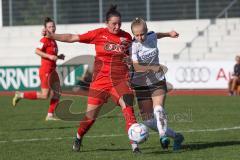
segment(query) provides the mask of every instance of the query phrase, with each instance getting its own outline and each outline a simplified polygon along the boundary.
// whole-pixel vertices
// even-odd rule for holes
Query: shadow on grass
[[[22,132],[27,131],[37,131],[46,130],[50,130],[55,129],[56,130],[69,129],[76,128],[79,126],[75,125],[77,126],[73,126],[59,127],[44,127],[34,128],[30,128],[20,129],[16,131],[24,131]]]
[[[183,145],[181,150],[177,151],[173,151],[171,146],[169,149],[170,150],[163,150],[160,146],[154,145],[156,146],[146,147],[142,147],[141,150],[143,154],[176,154],[185,152],[195,150],[207,149],[217,147],[224,147],[231,146],[240,145],[240,141],[225,141],[219,142],[210,142],[209,143],[203,142],[197,142]],[[131,152],[131,149],[129,145],[129,148],[111,148],[109,145],[109,148],[101,148],[90,150],[84,150],[84,149],[80,152],[118,152],[127,151]]]
[[[231,146],[240,145],[240,141],[218,141],[216,142],[207,142],[209,143],[203,142],[196,142],[191,144],[190,142],[190,144],[186,144],[182,146],[183,148],[183,150],[198,150],[211,148],[218,147],[224,147]]]
[[[155,150],[151,152],[145,153],[148,154],[164,154],[177,153],[181,153],[189,151],[198,150],[207,149],[217,147],[224,147],[231,146],[240,145],[240,141],[219,141],[215,142],[197,142],[186,144],[183,145],[181,150],[177,151],[172,151],[172,148],[169,149],[169,151],[163,151],[160,147],[157,151]],[[156,146],[155,149],[157,148]]]
[[[79,152],[118,152],[127,151],[132,152],[131,147],[130,149],[130,145],[128,148],[111,148],[109,145],[109,148],[100,148],[88,150],[83,148],[85,147],[82,148],[84,149]],[[142,151],[146,149],[153,149],[156,147],[146,147],[140,150]]]

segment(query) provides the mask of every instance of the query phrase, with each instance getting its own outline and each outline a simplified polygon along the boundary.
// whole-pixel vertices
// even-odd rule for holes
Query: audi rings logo
[[[205,83],[209,81],[210,79],[211,73],[209,69],[210,68],[204,67],[179,67],[176,72],[176,80],[181,83],[199,83]]]

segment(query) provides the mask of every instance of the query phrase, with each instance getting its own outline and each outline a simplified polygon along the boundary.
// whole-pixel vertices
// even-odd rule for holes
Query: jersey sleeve
[[[101,30],[102,29],[95,29],[97,30],[93,30],[86,32],[88,33],[80,34],[79,37],[79,42],[84,43],[90,44],[94,44],[94,41],[96,37],[100,34]]]
[[[152,41],[156,44],[157,44],[157,34],[154,32],[153,31],[149,32],[150,34],[149,35]]]
[[[43,37],[40,41],[37,47],[37,49],[42,50],[40,51],[44,51],[45,50],[47,45],[47,41],[45,37]]]

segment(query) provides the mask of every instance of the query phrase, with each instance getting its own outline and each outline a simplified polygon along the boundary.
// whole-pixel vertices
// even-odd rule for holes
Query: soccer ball
[[[144,124],[140,123],[135,123],[131,125],[128,131],[128,133],[129,139],[136,143],[142,143],[146,141],[149,135],[148,129]]]

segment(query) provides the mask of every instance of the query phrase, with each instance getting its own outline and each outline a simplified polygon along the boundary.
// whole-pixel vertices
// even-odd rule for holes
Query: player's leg
[[[228,83],[228,87],[229,95],[232,96],[233,95],[232,86],[233,79],[230,79]]]
[[[235,94],[239,96],[240,94],[240,77],[238,77],[237,84],[236,83],[237,88],[236,86],[237,90],[236,88],[237,91],[237,94]]]
[[[138,99],[138,104],[141,114],[142,119],[144,124],[151,129],[157,132],[158,132],[157,123],[156,119],[154,118],[153,111],[153,104],[151,99]],[[167,128],[166,134],[167,136],[173,138],[173,140],[176,136],[176,132],[170,128]]]
[[[181,133],[177,133],[175,132],[171,129],[167,127],[167,117],[166,113],[164,109],[166,96],[166,90],[164,89],[158,89],[154,91],[152,95],[153,105],[154,114],[157,125],[158,130],[161,130],[161,132],[159,132],[160,138],[160,142],[163,148],[167,148],[169,144],[170,141],[168,140],[166,136],[170,136],[170,137],[174,138],[173,150],[179,150],[184,139],[183,135]]]
[[[101,108],[102,104],[104,104],[106,101],[108,97],[108,94],[104,91],[100,91],[101,87],[100,85],[99,87],[97,82],[92,82],[90,86],[90,88],[88,98],[88,103],[85,116],[84,117],[80,122],[80,125],[77,132],[77,135],[74,141],[73,146],[73,151],[79,152],[83,137],[91,127],[94,123]],[[98,85],[98,89],[94,89],[97,87]]]
[[[232,79],[231,91],[234,95],[236,89],[238,78],[234,76]]]
[[[125,127],[127,134],[128,132],[128,130],[132,124],[137,123],[136,118],[134,114],[133,104],[134,98],[134,97],[133,93],[131,89],[128,85],[128,81],[120,83],[111,89],[111,95],[116,104],[117,104],[120,106],[121,106],[122,111],[125,121]],[[132,149],[134,153],[140,153],[140,152],[139,148],[137,144],[133,142],[130,142],[131,144]]]
[[[73,147],[73,151],[79,152],[80,150],[81,145],[83,138],[83,137],[91,127],[94,123],[101,108],[101,105],[98,105],[88,104],[86,111],[85,117],[80,121],[80,125],[77,131],[77,135],[74,141]]]
[[[164,104],[166,96],[166,94],[165,90],[161,89],[157,89],[152,92],[153,109],[154,117],[155,117],[157,124],[157,126],[160,138],[160,142],[163,148],[163,149],[167,149],[170,142],[166,134],[167,128],[167,117],[166,113],[164,109]]]
[[[53,91],[51,91],[51,96],[49,97],[51,97],[49,106],[47,115],[45,119],[47,121],[55,120],[59,120],[58,118],[54,116],[54,112],[59,102],[60,97],[61,96]]]
[[[135,118],[133,106],[134,95],[132,94],[126,94],[122,96],[121,97],[118,102],[118,103],[121,107],[122,111],[125,121],[125,127],[127,134],[128,132],[128,130],[132,124],[137,123],[136,116]],[[132,151],[135,153],[141,153],[139,148],[138,144],[135,143],[131,141],[130,142],[132,149]]]
[[[58,75],[56,71],[53,71],[50,76],[49,78],[49,82],[50,86],[49,84],[51,91],[51,96],[50,103],[48,111],[48,113],[45,120],[47,121],[52,120],[59,120],[58,118],[54,117],[54,112],[59,102],[60,97],[61,95],[61,91],[60,80]]]
[[[49,93],[50,93],[48,88],[41,88],[41,92],[36,91],[32,91],[20,92],[19,91],[15,92],[15,94],[12,101],[12,105],[15,107],[20,100],[23,99],[35,100],[38,99],[48,99],[49,95]]]
[[[15,92],[15,94],[12,101],[12,105],[15,107],[20,100],[23,99],[28,99],[32,100],[41,99],[48,99],[50,92],[49,81],[49,77],[51,72],[47,72],[43,70],[40,69],[39,72],[39,76],[41,83],[41,92],[35,91],[17,92],[19,91]]]

